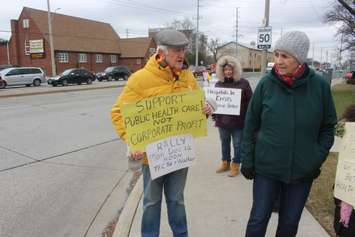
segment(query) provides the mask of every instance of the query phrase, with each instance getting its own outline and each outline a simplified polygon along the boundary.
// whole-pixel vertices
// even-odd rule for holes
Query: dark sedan
[[[119,79],[127,80],[130,75],[131,75],[131,71],[125,66],[113,66],[106,68],[104,72],[100,72],[96,74],[96,77],[98,81],[102,81],[105,80],[109,81],[116,80],[121,80]]]
[[[68,69],[66,70],[61,74],[55,77],[48,79],[47,83],[52,85],[54,86],[61,85],[65,86],[69,84],[77,84],[79,85],[83,83],[90,84],[95,80],[95,75],[89,71],[85,69],[79,69],[73,68],[75,69]]]

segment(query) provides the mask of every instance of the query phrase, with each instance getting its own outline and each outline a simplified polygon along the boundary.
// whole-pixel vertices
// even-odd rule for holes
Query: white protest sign
[[[334,196],[341,200],[342,200],[350,204],[354,207],[355,205],[355,122],[346,122],[345,125],[345,134],[342,140],[342,144],[339,151],[337,169],[335,183],[334,192]]]
[[[177,170],[191,166],[195,160],[195,151],[193,141],[193,137],[190,133],[186,135],[172,136],[147,145],[146,147],[146,151],[148,159],[151,177],[153,179],[154,179]]]
[[[218,114],[239,115],[240,115],[241,97],[242,90],[240,89],[224,88],[215,88],[207,87],[205,88],[204,89],[206,98],[210,97],[214,99],[217,103],[217,110],[213,113]]]

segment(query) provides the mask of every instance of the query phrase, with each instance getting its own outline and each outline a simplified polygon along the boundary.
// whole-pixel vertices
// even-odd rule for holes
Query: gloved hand
[[[242,165],[241,170],[241,172],[245,178],[250,180],[254,179],[256,174],[255,171],[254,167],[247,168]]]

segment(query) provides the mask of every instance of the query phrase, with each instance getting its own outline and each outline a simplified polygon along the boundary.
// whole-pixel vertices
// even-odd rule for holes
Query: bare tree
[[[209,51],[213,56],[214,62],[218,61],[217,60],[217,51],[218,47],[222,46],[221,45],[220,40],[217,38],[211,38],[207,45],[207,47]]]
[[[188,18],[184,18],[183,20],[179,20],[175,19],[170,23],[166,23],[165,25],[166,27],[175,29],[180,31],[184,33],[189,40],[190,42],[187,55],[188,60],[190,64],[193,64],[195,59],[195,52],[196,44],[195,40],[196,34],[196,30],[193,22]],[[207,36],[201,32],[199,34],[199,59],[204,62],[206,62],[206,50],[208,46]]]
[[[339,50],[344,51],[349,50],[355,48],[355,18],[354,9],[342,0],[338,0],[338,3],[334,5],[334,8],[329,11],[325,14],[325,22],[330,23],[341,23],[341,25],[339,29],[338,30],[337,35],[341,40],[343,45],[342,49]]]

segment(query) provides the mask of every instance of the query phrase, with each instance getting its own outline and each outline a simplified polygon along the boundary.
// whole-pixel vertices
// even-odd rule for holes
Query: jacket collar
[[[150,58],[144,68],[149,71],[155,74],[159,77],[165,80],[170,81],[174,81],[183,73],[185,73],[187,68],[188,68],[188,64],[186,60],[184,60],[183,67],[181,71],[174,71],[165,63],[158,60],[157,54],[153,54]]]

